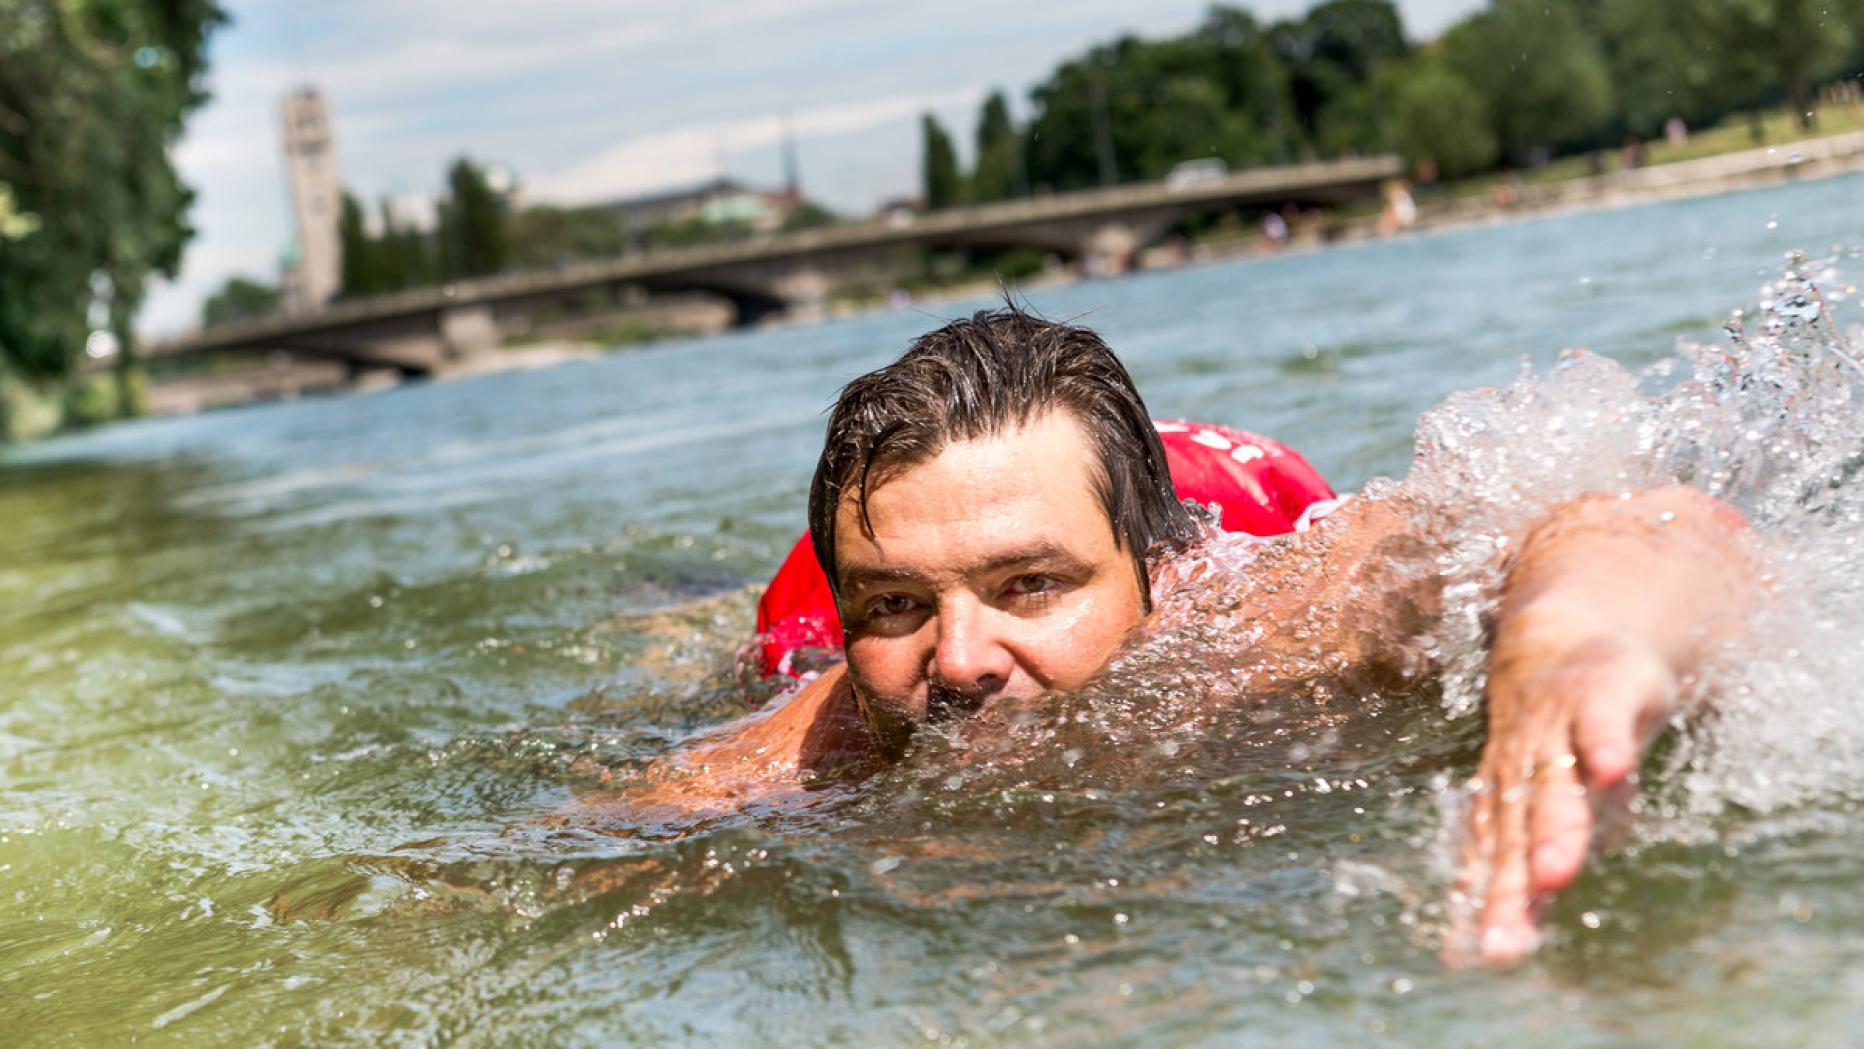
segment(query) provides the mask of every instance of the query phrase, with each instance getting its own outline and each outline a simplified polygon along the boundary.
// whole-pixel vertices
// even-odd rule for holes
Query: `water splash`
[[[1287,574],[1262,563],[1269,557],[1307,558],[1318,572],[1326,554],[1311,541],[1286,554],[1270,544],[1207,530],[1203,544],[1163,573],[1161,633],[1113,672],[1121,693],[1171,707],[1175,697],[1233,691],[1246,700],[1279,682],[1314,712],[1308,722],[1331,720],[1345,694],[1361,705],[1384,692],[1379,679],[1349,669],[1354,631],[1402,625],[1406,596],[1420,579],[1442,579],[1442,615],[1385,674],[1384,687],[1439,689],[1446,713],[1472,721],[1486,683],[1487,638],[1510,545],[1528,525],[1561,503],[1588,492],[1627,492],[1672,483],[1690,484],[1736,506],[1748,519],[1775,598],[1744,637],[1726,645],[1688,687],[1692,695],[1650,812],[1664,835],[1709,833],[1709,818],[1733,805],[1762,812],[1864,793],[1864,644],[1853,625],[1864,617],[1864,369],[1858,331],[1846,332],[1839,314],[1855,293],[1835,264],[1794,255],[1761,291],[1757,310],[1732,314],[1720,343],[1679,342],[1676,354],[1638,375],[1585,350],[1568,351],[1544,377],[1526,369],[1508,387],[1460,392],[1420,419],[1413,467],[1402,482],[1375,482],[1362,497],[1408,505],[1413,540],[1388,543],[1343,598],[1286,606],[1267,580]],[[1262,609],[1283,609],[1312,621],[1275,627],[1298,644],[1265,647]]]
[[[1732,503],[1749,519],[1776,598],[1745,639],[1722,650],[1692,690],[1712,700],[1679,726],[1637,828],[1643,842],[1725,835],[1729,810],[1782,814],[1864,793],[1864,649],[1850,628],[1864,608],[1864,417],[1859,410],[1864,370],[1836,315],[1852,293],[1830,265],[1796,258],[1717,344],[1680,344],[1675,355],[1639,375],[1583,350],[1569,353],[1545,376],[1525,370],[1507,387],[1458,393],[1419,422],[1416,458],[1405,480],[1374,482],[1358,498],[1404,508],[1411,520],[1352,576],[1311,593],[1275,583],[1326,563],[1326,531],[1298,542],[1262,542],[1203,523],[1204,540],[1162,570],[1154,632],[1081,693],[995,707],[922,736],[910,759],[824,807],[587,843],[591,870],[629,872],[644,858],[673,872],[650,891],[626,876],[602,893],[600,935],[619,933],[611,918],[698,898],[751,905],[753,881],[711,884],[668,858],[749,834],[739,871],[794,848],[801,871],[838,873],[821,906],[974,912],[1066,945],[1139,941],[1155,921],[1186,936],[1185,908],[1243,924],[1272,941],[1319,942],[1357,922],[1395,931],[1386,975],[1409,982],[1415,957],[1430,958],[1449,843],[1459,823],[1459,782],[1480,747],[1486,637],[1510,543],[1531,521],[1578,494],[1687,482]],[[1265,961],[1251,969],[1297,997],[1308,977]],[[1398,650],[1359,642],[1395,628],[1412,639]],[[485,849],[531,857],[536,843],[497,841]],[[1355,656],[1375,647],[1389,656],[1369,666]]]

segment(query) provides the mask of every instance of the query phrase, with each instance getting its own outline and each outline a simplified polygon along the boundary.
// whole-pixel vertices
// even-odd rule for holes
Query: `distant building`
[[[916,196],[889,199],[880,204],[875,213],[876,220],[892,228],[903,228],[912,224],[925,206],[924,198]]]
[[[685,222],[696,219],[711,224],[741,223],[761,232],[779,228],[800,202],[790,191],[759,191],[734,180],[722,177],[699,184],[596,204],[595,209],[611,214],[630,236],[638,237],[657,227]]]
[[[320,308],[334,298],[341,289],[341,246],[338,228],[342,190],[332,132],[323,96],[317,88],[306,86],[286,95],[281,108],[287,171],[296,234],[281,277],[281,308],[290,314]]]

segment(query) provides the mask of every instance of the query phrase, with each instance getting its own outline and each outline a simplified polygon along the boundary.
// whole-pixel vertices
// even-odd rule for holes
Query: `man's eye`
[[[868,603],[868,616],[873,617],[890,617],[908,614],[917,608],[917,602],[912,596],[904,594],[887,594],[874,599]]]
[[[1052,576],[1040,574],[1029,574],[1015,577],[1010,583],[1008,589],[1011,596],[1034,596],[1050,593],[1059,588],[1061,582]]]

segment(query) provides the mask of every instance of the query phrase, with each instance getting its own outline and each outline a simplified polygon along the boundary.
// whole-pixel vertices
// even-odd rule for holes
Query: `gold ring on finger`
[[[1569,751],[1551,758],[1541,760],[1535,764],[1529,772],[1526,778],[1530,780],[1536,779],[1544,773],[1553,769],[1565,770],[1574,768],[1578,763],[1577,755]]]

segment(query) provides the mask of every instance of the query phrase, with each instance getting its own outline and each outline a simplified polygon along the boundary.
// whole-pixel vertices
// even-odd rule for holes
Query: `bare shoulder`
[[[1159,576],[1151,629],[1156,633],[1218,629],[1225,637],[1247,641],[1216,646],[1208,656],[1232,661],[1229,680],[1250,683],[1246,691],[1285,689],[1290,682],[1329,679],[1341,681],[1408,679],[1419,671],[1410,643],[1436,617],[1442,577],[1414,505],[1386,485],[1345,502],[1304,531],[1265,541],[1224,538],[1208,550],[1193,550]]]
[[[1265,549],[1256,566],[1264,585],[1294,601],[1325,600],[1365,580],[1367,573],[1383,571],[1394,564],[1415,559],[1426,547],[1415,505],[1396,491],[1384,490],[1353,497],[1305,531],[1276,540]]]

